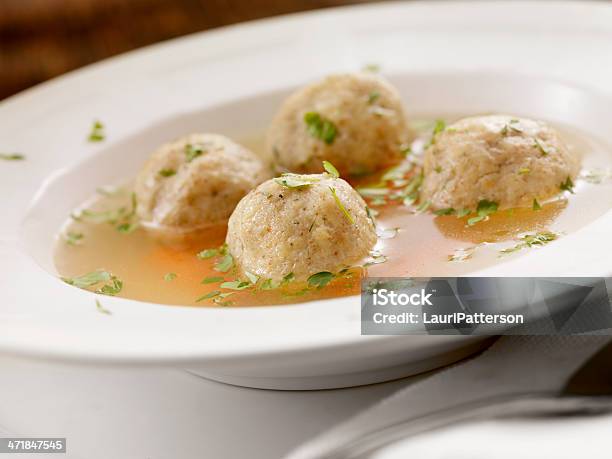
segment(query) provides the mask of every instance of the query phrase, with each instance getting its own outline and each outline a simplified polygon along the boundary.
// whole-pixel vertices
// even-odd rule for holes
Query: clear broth
[[[387,261],[367,268],[354,267],[322,289],[309,288],[304,282],[291,282],[280,288],[271,290],[251,289],[235,291],[223,301],[197,300],[203,296],[219,289],[219,283],[202,284],[202,279],[209,277],[222,277],[228,281],[236,280],[236,274],[214,271],[214,259],[200,259],[195,255],[204,249],[218,247],[224,243],[226,226],[211,228],[183,240],[162,241],[140,227],[127,235],[117,231],[114,224],[69,220],[61,230],[55,252],[55,265],[62,277],[73,277],[101,269],[111,272],[124,282],[119,297],[171,305],[204,306],[250,306],[283,304],[360,294],[360,276],[458,276],[499,263],[538,248],[527,248],[504,256],[499,251],[517,244],[520,235],[547,230],[563,235],[575,231],[607,211],[612,204],[612,183],[593,184],[579,179],[575,187],[576,194],[569,197],[562,195],[542,205],[542,210],[522,209],[502,210],[490,216],[488,220],[468,227],[466,217],[438,216],[393,203],[372,207],[380,213],[376,218],[378,227],[393,238],[380,238],[375,250],[387,256]],[[600,142],[561,126],[560,130],[570,147],[583,157],[583,170],[609,165],[609,152]],[[83,205],[89,210],[104,210],[130,205],[129,185],[121,192],[96,196]],[[263,155],[261,135],[243,138],[242,144]],[[65,235],[71,232],[84,235],[75,245],[66,243]],[[425,121],[419,123],[422,142],[431,133]],[[375,176],[357,180],[357,186],[377,181]],[[164,280],[168,272],[177,275],[171,280]]]

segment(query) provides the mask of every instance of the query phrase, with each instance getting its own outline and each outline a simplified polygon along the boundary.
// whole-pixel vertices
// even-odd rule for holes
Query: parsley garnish
[[[372,104],[377,100],[380,98],[380,93],[377,91],[373,91],[369,94],[368,99],[368,104]]]
[[[323,161],[323,166],[326,172],[330,174],[331,176],[335,178],[339,178],[341,176],[340,175],[337,169],[331,163],[327,161]]]
[[[216,249],[205,249],[200,252],[195,256],[200,259],[206,259],[211,258],[218,255],[220,250]]]
[[[99,142],[104,140],[105,138],[105,133],[104,126],[100,121],[96,120],[93,124],[89,135],[88,136],[88,141],[91,142]]]
[[[199,302],[206,299],[210,299],[215,297],[221,294],[222,293],[218,290],[214,290],[196,299],[196,302]]]
[[[176,174],[176,170],[175,169],[171,169],[167,168],[169,169],[162,169],[159,171],[159,175],[163,177],[170,177]]]
[[[451,207],[452,208],[447,208],[439,209],[434,211],[434,214],[440,216],[449,215],[453,215],[451,214],[455,213],[455,209]]]
[[[500,251],[500,254],[503,255],[515,252],[525,248],[530,248],[536,246],[542,246],[547,244],[557,239],[558,235],[554,233],[547,231],[531,234],[527,234],[518,239],[522,242],[520,242],[514,246]]]
[[[193,161],[193,160],[202,155],[205,151],[201,145],[199,145],[187,144],[184,149],[184,152],[186,156],[186,161],[189,162]]]
[[[65,242],[70,245],[78,245],[84,237],[85,236],[81,233],[71,232],[67,232],[64,237]]]
[[[235,281],[231,281],[223,282],[220,286],[220,288],[226,289],[237,290],[243,290],[251,286],[251,282],[247,281],[241,281],[237,280]]]
[[[234,260],[231,254],[230,253],[226,253],[215,265],[213,269],[216,271],[221,272],[227,272],[232,268],[234,264]]]
[[[224,277],[212,276],[211,277],[207,277],[202,280],[201,283],[204,284],[216,283],[224,281]]]
[[[488,216],[494,213],[498,210],[498,203],[484,199],[479,201],[476,212],[477,216],[470,218],[467,223],[470,227],[471,226],[481,221],[488,219]]]
[[[246,271],[245,274],[248,279],[249,279],[250,283],[254,285],[255,284],[259,281],[259,276],[258,276],[253,273]]]
[[[16,161],[25,160],[25,156],[23,154],[17,153],[0,153],[0,158],[1,160],[12,161]]]
[[[62,278],[62,280],[70,285],[80,288],[86,288],[97,284],[102,282],[106,282],[110,281],[112,276],[109,272],[102,270],[98,270],[83,275],[71,278]]]
[[[109,284],[105,284],[99,289],[95,292],[98,293],[113,296],[119,293],[122,289],[123,285],[123,281],[119,279],[115,276],[112,276]]]
[[[164,280],[167,282],[171,281],[177,278],[177,274],[173,272],[169,272],[164,275]]]
[[[323,141],[328,145],[332,144],[337,134],[337,129],[334,123],[327,119],[322,117],[318,112],[307,112],[304,116],[304,120],[307,126],[310,135]]]
[[[570,177],[568,176],[566,180],[560,184],[560,189],[563,191],[568,191],[573,194],[575,194],[574,189],[574,184]]]
[[[102,305],[97,298],[95,301],[96,306],[96,310],[101,313],[104,314],[108,315],[112,315],[112,312],[104,307]]]
[[[363,66],[362,70],[368,72],[374,73],[378,73],[380,70],[381,69],[379,64],[370,63]]]
[[[442,132],[446,129],[446,124],[444,120],[439,119],[435,121],[435,124],[432,133],[431,137],[428,143],[425,147],[426,148],[436,143],[436,136]]]
[[[61,279],[68,284],[83,289],[95,286],[99,284],[104,283],[96,292],[108,295],[115,295],[120,292],[123,286],[123,283],[120,279],[108,272],[103,270],[97,270],[89,273],[71,278],[62,277]]]
[[[533,201],[532,206],[532,208],[534,211],[538,211],[542,209],[542,207],[536,198],[534,198]]]
[[[128,234],[132,232],[138,228],[138,223],[134,222],[127,222],[121,224],[116,227],[117,231],[124,234]]]
[[[307,282],[310,287],[316,287],[318,290],[324,287],[330,282],[334,279],[335,275],[332,273],[327,271],[323,271],[312,275],[308,278]]]
[[[280,177],[274,178],[275,182],[280,185],[289,188],[300,188],[309,186],[321,180],[320,178],[315,176],[309,175],[305,175],[289,173],[283,173]]]
[[[534,140],[534,146],[541,152],[543,156],[547,156],[549,153],[537,138],[535,139]]]
[[[532,171],[528,168],[521,168],[518,170],[518,174],[521,175],[529,174]]]
[[[131,209],[124,206],[117,209],[113,209],[105,211],[93,211],[85,209],[76,214],[72,214],[71,217],[77,221],[88,221],[97,224],[104,223],[108,223],[116,226],[117,231],[124,233],[129,233],[135,230],[138,226],[138,224],[132,220],[136,213],[137,202],[135,193],[132,193],[131,198]]]
[[[338,196],[334,187],[329,187],[329,188],[338,208],[339,208],[347,220],[352,224],[356,223],[355,222],[353,217],[343,204]]]

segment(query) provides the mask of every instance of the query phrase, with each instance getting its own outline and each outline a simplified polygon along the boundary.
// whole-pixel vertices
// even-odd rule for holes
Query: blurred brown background
[[[171,38],[207,29],[259,18],[295,12],[365,2],[363,0],[116,0],[0,0],[0,99],[73,69],[126,51]]]

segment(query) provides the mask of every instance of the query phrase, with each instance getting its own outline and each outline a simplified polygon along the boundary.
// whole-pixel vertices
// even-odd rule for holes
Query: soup
[[[534,206],[494,211],[479,220],[478,214],[442,211],[432,212],[417,198],[424,147],[430,140],[438,118],[451,121],[453,117],[428,116],[412,123],[416,137],[407,156],[400,164],[376,174],[346,179],[363,195],[376,221],[378,241],[370,255],[361,262],[334,273],[320,273],[319,278],[297,281],[288,276],[280,281],[246,278],[224,262],[227,225],[221,224],[187,235],[170,239],[160,238],[134,221],[131,184],[102,188],[68,219],[59,236],[55,252],[55,264],[61,276],[77,286],[126,298],[170,305],[235,307],[286,304],[359,294],[361,276],[399,277],[460,276],[507,260],[548,244],[580,228],[608,210],[610,203],[597,197],[612,191],[607,172],[598,166],[607,164],[608,149],[597,141],[567,127],[558,127],[570,149],[583,158],[583,173],[570,190],[545,202],[534,202]],[[262,136],[246,136],[241,143],[260,155],[264,156]],[[95,273],[92,278],[82,280],[83,273]],[[416,193],[410,197],[411,183]]]

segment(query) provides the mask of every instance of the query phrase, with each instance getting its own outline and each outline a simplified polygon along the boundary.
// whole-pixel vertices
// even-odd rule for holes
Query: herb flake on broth
[[[548,231],[544,231],[535,233],[523,235],[523,236],[519,238],[519,243],[514,246],[504,249],[500,251],[500,256],[501,256],[516,252],[525,248],[538,247],[543,246],[557,239],[559,236],[558,234]]]
[[[97,270],[83,275],[70,278],[64,277],[61,278],[65,283],[83,289],[88,289],[103,284],[102,286],[95,290],[95,293],[99,293],[112,296],[117,294],[123,289],[123,281],[116,276],[105,270]]]

